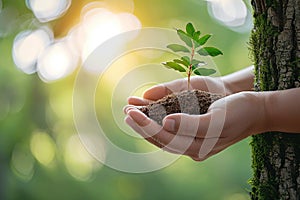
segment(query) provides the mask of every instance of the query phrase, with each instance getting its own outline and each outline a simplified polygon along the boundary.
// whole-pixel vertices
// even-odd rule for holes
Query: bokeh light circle
[[[49,1],[33,0],[26,0],[26,4],[29,9],[31,9],[37,19],[41,22],[48,22],[56,19],[60,17],[67,11],[71,4],[71,0],[53,0]]]
[[[46,81],[44,82],[54,81],[62,78],[65,77],[73,72],[77,66],[78,62],[78,57],[73,54],[66,43],[66,42],[62,41],[61,42],[57,42],[48,46],[43,52],[40,56],[37,63],[37,68],[38,74],[42,80]]]
[[[82,49],[82,59],[85,60],[93,50],[99,46],[99,45],[112,37],[124,32],[132,30],[137,30],[141,28],[141,23],[138,18],[134,15],[130,13],[122,13],[116,14],[105,8],[101,7],[95,7],[89,8],[92,6],[87,6],[82,14],[82,18],[77,30],[76,34],[80,34],[77,36],[79,45]]]
[[[24,31],[18,34],[15,38],[13,43],[13,47],[12,54],[15,65],[16,64],[17,68],[27,74],[31,74],[36,72],[36,67],[38,58],[45,48],[52,43],[53,39],[53,34],[51,30],[43,27],[43,28],[38,29],[33,31],[31,30]]]
[[[209,14],[219,22],[229,28],[236,31],[241,32],[247,32],[251,29],[252,25],[251,16],[250,12],[247,7],[244,1],[242,0],[208,0],[208,8]]]

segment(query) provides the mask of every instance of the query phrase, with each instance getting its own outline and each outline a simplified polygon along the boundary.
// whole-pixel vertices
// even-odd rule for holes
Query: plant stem
[[[188,74],[187,72],[188,78],[188,90],[190,90],[190,79],[192,71],[192,64],[193,66],[192,62],[194,58],[195,52],[195,48],[193,40],[192,43],[192,47],[191,51],[190,64],[188,68]]]

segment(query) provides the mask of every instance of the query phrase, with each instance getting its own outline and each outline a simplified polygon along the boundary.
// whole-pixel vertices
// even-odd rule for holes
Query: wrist
[[[253,73],[253,66],[241,70],[228,75],[224,76],[221,78],[225,86],[228,93],[228,94],[232,94],[244,91],[253,91],[254,74]]]
[[[267,102],[269,99],[270,98],[268,93],[266,92],[244,92],[250,95],[248,97],[251,102],[251,106],[252,105],[250,108],[254,114],[252,115],[253,119],[253,123],[251,126],[250,131],[251,129],[251,134],[249,135],[254,135],[265,132],[269,131],[269,119],[268,115]]]
[[[229,76],[224,76],[220,78],[222,79],[221,80],[224,86],[225,90],[225,94],[226,96],[236,93],[233,88],[233,86],[229,78],[227,77]]]
[[[299,98],[300,100],[300,88],[293,88],[295,89],[282,90],[278,91],[266,92],[266,97],[265,106],[267,122],[266,121],[267,127],[267,131],[271,131],[291,133],[299,133],[300,131],[299,123],[300,115]]]

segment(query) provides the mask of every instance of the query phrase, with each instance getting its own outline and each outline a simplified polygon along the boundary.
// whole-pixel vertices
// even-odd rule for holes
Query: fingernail
[[[168,130],[166,131],[174,132],[175,130],[175,120],[171,119],[166,119],[163,121],[163,125],[164,129]]]
[[[135,109],[135,107],[131,105],[128,105],[123,108],[123,112],[126,114],[128,114],[129,111],[133,109]]]

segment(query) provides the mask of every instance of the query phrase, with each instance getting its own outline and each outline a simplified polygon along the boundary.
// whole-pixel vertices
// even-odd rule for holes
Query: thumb
[[[169,132],[178,135],[191,136],[193,137],[204,138],[208,129],[210,121],[210,116],[209,114],[201,115],[191,115],[180,113],[175,113],[177,114],[172,114],[165,117],[163,121],[163,128]]]

